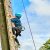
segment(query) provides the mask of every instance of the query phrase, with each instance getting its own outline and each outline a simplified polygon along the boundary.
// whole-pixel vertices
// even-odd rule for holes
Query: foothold
[[[16,38],[15,34],[14,36],[13,34],[12,38]]]
[[[11,15],[8,16],[11,17]]]
[[[11,32],[10,31],[10,33],[11,33]]]

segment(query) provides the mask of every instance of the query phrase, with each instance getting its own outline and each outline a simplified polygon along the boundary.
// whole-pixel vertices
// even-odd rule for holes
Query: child
[[[12,27],[13,34],[16,36],[15,40],[19,45],[18,39],[17,41],[17,36],[21,36],[22,27],[21,20],[20,22],[21,15],[19,14],[15,14],[15,18],[13,18],[12,17],[11,22],[14,23],[15,27]]]

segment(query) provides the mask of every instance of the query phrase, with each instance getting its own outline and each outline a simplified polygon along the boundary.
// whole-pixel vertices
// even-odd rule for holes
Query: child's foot
[[[18,35],[21,36],[21,34]]]

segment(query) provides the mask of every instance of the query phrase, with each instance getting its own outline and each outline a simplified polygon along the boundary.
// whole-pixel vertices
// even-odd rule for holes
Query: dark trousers
[[[15,27],[13,27],[12,30],[13,34],[16,36],[15,40],[18,44],[19,45],[20,45],[18,40],[17,37],[18,35],[21,36],[20,32],[21,34],[21,31],[17,31],[19,30]]]
[[[20,32],[21,34],[21,32],[17,27],[13,27],[12,30],[13,34],[17,37],[18,35],[21,36]]]
[[[16,37],[15,40],[16,41],[18,45],[20,45],[18,39]]]

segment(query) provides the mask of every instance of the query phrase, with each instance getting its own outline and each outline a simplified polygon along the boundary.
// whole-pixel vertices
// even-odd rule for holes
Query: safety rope
[[[33,34],[31,30],[31,28],[29,22],[27,15],[26,9],[25,8],[24,1],[22,0],[24,10],[27,21],[30,31],[30,32],[32,39],[35,49],[36,50],[36,47],[33,36],[32,34]]]

